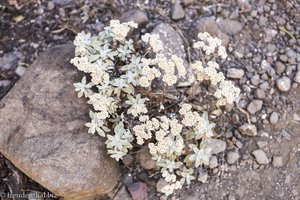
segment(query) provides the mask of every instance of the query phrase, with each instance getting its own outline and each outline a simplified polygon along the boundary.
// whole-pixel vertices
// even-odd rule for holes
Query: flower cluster
[[[207,164],[212,150],[206,147],[205,142],[214,135],[213,130],[215,124],[209,122],[207,112],[201,113],[195,111],[190,103],[182,103],[177,113],[173,113],[174,115],[151,113],[149,105],[161,102],[152,102],[147,94],[152,89],[152,83],[155,79],[162,82],[165,87],[179,84],[181,79],[188,77],[189,86],[193,84],[199,84],[206,80],[217,88],[213,95],[218,99],[216,104],[220,106],[227,103],[232,103],[239,94],[239,89],[234,86],[232,82],[226,81],[223,73],[219,71],[219,64],[211,59],[207,62],[195,61],[191,63],[187,63],[181,58],[175,55],[167,58],[163,53],[163,44],[159,39],[159,35],[146,33],[141,38],[145,45],[151,46],[147,52],[152,51],[152,54],[141,55],[134,47],[134,42],[126,37],[131,29],[138,26],[133,22],[121,23],[117,20],[112,20],[108,26],[96,36],[82,32],[77,35],[74,42],[75,48],[75,56],[70,62],[85,74],[80,82],[74,84],[75,89],[78,93],[78,98],[85,97],[93,109],[90,112],[91,121],[85,124],[88,128],[88,132],[92,134],[96,133],[105,138],[107,150],[111,157],[119,161],[132,149],[135,144],[148,146],[153,159],[161,170],[162,176],[169,184],[162,190],[168,195],[181,188],[185,184],[190,184],[195,178],[196,168]],[[211,36],[207,33],[200,33],[199,37],[200,41],[196,42],[194,46],[202,50],[211,58],[216,53],[218,57],[226,58],[226,52],[219,39]],[[145,94],[140,91],[147,91]],[[191,70],[193,74],[188,74]]]

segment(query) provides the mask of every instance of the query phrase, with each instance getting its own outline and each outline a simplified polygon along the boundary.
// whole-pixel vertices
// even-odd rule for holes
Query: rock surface
[[[87,129],[83,124],[89,119],[88,114],[89,109],[84,99],[78,99],[73,87],[73,83],[81,79],[76,69],[69,64],[69,60],[74,56],[74,47],[71,45],[66,45],[53,48],[41,55],[39,59],[27,70],[21,79],[4,99],[0,103],[0,151],[5,156],[18,168],[31,178],[59,196],[72,200],[83,199],[87,200],[93,199],[97,196],[108,192],[114,188],[117,183],[119,176],[119,170],[116,162],[107,156],[105,146],[103,142],[99,137],[88,134]]]

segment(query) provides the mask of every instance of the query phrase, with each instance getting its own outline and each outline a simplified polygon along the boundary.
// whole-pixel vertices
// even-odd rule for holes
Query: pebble
[[[281,156],[274,156],[272,162],[273,167],[282,167],[283,165],[283,161]]]
[[[207,181],[208,177],[208,173],[206,172],[199,172],[197,179],[197,181],[204,183]]]
[[[257,134],[257,129],[255,125],[249,124],[245,124],[239,127],[239,132],[240,130],[241,134],[248,136],[256,136]]]
[[[55,3],[54,5],[53,1],[49,1],[47,4],[47,9],[49,10],[53,10],[55,7]]]
[[[164,193],[162,191],[165,186],[168,185],[168,181],[167,183],[163,178],[160,178],[156,185],[156,188],[157,192]]]
[[[255,74],[257,75],[253,75],[250,80],[251,80],[251,84],[255,86],[258,86],[260,82],[260,78],[259,75]]]
[[[279,58],[282,62],[287,62],[288,60],[288,59],[287,55],[283,54],[284,55],[280,55]]]
[[[12,82],[9,80],[0,80],[0,87],[9,87],[7,86],[11,85]]]
[[[289,77],[285,76],[282,77],[276,80],[276,85],[279,90],[279,91],[284,92],[286,92],[290,90],[291,88],[291,81]]]
[[[257,146],[262,149],[263,148],[267,146],[268,144],[268,142],[266,141],[257,141]]]
[[[147,170],[150,170],[155,168],[156,167],[156,163],[153,159],[152,161],[152,155],[150,153],[148,148],[146,147],[142,147],[144,148],[141,148],[138,152],[136,156],[137,161],[141,167]]]
[[[131,196],[130,195],[126,189],[126,186],[123,185],[122,187],[117,193],[114,197],[113,199],[116,200],[131,200]]]
[[[242,78],[244,74],[244,70],[242,69],[235,68],[231,68],[227,70],[227,77],[229,78],[238,79]]]
[[[259,88],[255,91],[255,94],[256,98],[261,99],[265,99],[266,97],[265,91]]]
[[[22,55],[20,52],[8,52],[10,53],[6,53],[1,57],[0,58],[0,69],[9,70],[15,68],[17,64],[19,59],[23,56]]]
[[[285,71],[286,67],[282,62],[278,61],[275,63],[275,69],[278,74],[281,74]]]
[[[21,77],[22,76],[23,76],[26,70],[26,68],[22,66],[18,66],[15,71],[17,75]]]
[[[259,25],[262,26],[266,26],[268,22],[268,19],[266,17],[262,16],[259,18]]]
[[[291,138],[292,138],[290,133],[284,129],[282,129],[280,134],[282,138],[287,140],[291,140]]]
[[[128,167],[131,166],[134,160],[134,157],[132,155],[128,154],[126,154],[123,158],[122,162],[123,162],[124,165]]]
[[[225,33],[231,35],[235,35],[241,31],[242,31],[243,27],[243,24],[238,21],[229,19],[221,19],[218,21],[218,25],[220,29],[221,30],[225,32]]]
[[[128,185],[127,188],[130,193],[133,200],[144,200],[146,199],[148,195],[147,194],[147,185],[145,183],[141,182],[135,182],[135,183]]]
[[[300,71],[296,72],[293,80],[298,83],[300,83]]]
[[[263,103],[263,101],[261,100],[253,100],[247,107],[248,112],[252,114],[254,114],[259,111],[261,110]]]
[[[140,11],[141,10],[133,9],[135,10],[130,10],[122,14],[121,18],[120,16],[120,21],[122,22],[126,22],[133,21],[138,24],[138,28],[140,28],[147,24],[149,20],[147,16],[144,12]]]
[[[229,151],[227,154],[226,159],[228,164],[233,164],[237,162],[240,156],[238,152],[236,151]]]
[[[278,122],[279,118],[279,117],[278,113],[274,111],[275,112],[272,112],[271,116],[270,114],[270,119],[269,120],[271,124],[276,124]]]
[[[176,0],[176,1],[172,8],[171,17],[174,20],[179,20],[184,18],[185,16],[185,12],[181,5],[181,4],[179,0]]]
[[[211,156],[209,162],[209,168],[212,169],[216,168],[218,165],[218,158],[215,156]]]
[[[211,138],[205,141],[205,144],[207,148],[211,148],[211,154],[217,154],[222,152],[225,151],[226,147],[226,142],[223,141],[223,140]]]
[[[255,150],[252,152],[252,154],[255,158],[258,164],[265,165],[269,163],[269,160],[266,154],[263,150],[259,149]]]

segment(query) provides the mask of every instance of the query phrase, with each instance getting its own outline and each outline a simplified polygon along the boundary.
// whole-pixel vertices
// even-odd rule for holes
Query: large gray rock
[[[0,151],[5,156],[18,168],[31,178],[39,183],[57,195],[64,197],[64,199],[84,200],[94,199],[95,196],[103,194],[113,189],[117,183],[119,176],[119,169],[116,162],[107,156],[104,143],[99,137],[88,134],[84,123],[89,120],[88,113],[88,107],[84,99],[78,99],[73,87],[73,83],[81,79],[75,67],[70,65],[69,61],[74,55],[74,47],[70,45],[54,47],[41,55],[37,60],[26,72],[9,93],[0,103]]]

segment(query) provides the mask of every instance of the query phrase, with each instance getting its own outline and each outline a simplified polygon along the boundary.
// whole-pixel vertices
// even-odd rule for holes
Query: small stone
[[[254,151],[253,150],[252,154],[255,158],[258,164],[265,165],[269,163],[269,160],[264,151],[260,149],[258,149]]]
[[[293,120],[299,122],[300,122],[300,116],[296,113],[294,113],[293,116]]]
[[[287,140],[291,140],[291,138],[292,138],[290,133],[284,129],[282,129],[280,134],[283,139]]]
[[[154,169],[156,167],[156,163],[152,158],[152,156],[149,151],[148,147],[144,147],[142,148],[141,148],[138,152],[136,156],[137,162],[139,163],[142,168],[149,170]]]
[[[242,69],[235,68],[231,68],[227,70],[227,77],[229,78],[238,79],[242,78],[244,74],[244,70]]]
[[[239,127],[239,132],[240,130],[241,134],[249,136],[256,136],[257,134],[257,129],[255,125],[249,124],[245,124]]]
[[[0,80],[0,87],[8,87],[12,82],[9,80]]]
[[[259,18],[259,25],[262,26],[266,26],[268,22],[268,19],[266,17],[262,16]]]
[[[266,97],[265,91],[259,88],[255,91],[255,97],[259,99],[265,99]]]
[[[288,61],[288,57],[285,55],[280,55],[279,58],[282,62],[287,62]]]
[[[266,141],[257,141],[257,146],[261,149],[267,146],[268,144],[268,142]]]
[[[163,189],[167,184],[168,186],[168,182],[166,182],[163,178],[160,178],[156,185],[156,188],[157,192],[163,193]]]
[[[216,156],[211,156],[209,162],[209,168],[212,169],[216,168],[218,165],[218,160]]]
[[[116,200],[131,200],[131,196],[130,195],[126,189],[126,185],[125,187],[124,184],[114,197],[113,199]]]
[[[18,52],[8,52],[10,53],[6,53],[1,57],[0,58],[0,69],[9,70],[14,69],[17,65],[19,59],[21,58],[22,54]]]
[[[128,167],[131,166],[134,160],[134,157],[132,155],[128,154],[126,154],[123,158],[122,163],[123,161],[124,165]]]
[[[235,35],[240,32],[243,28],[243,24],[237,21],[229,19],[222,19],[218,21],[218,25],[220,29],[221,30],[225,32],[227,34],[231,35]]]
[[[53,10],[55,7],[55,3],[54,5],[53,1],[48,1],[47,6],[48,11],[49,10]]]
[[[237,162],[240,156],[238,152],[236,151],[229,151],[226,156],[227,163],[229,164],[233,164]]]
[[[294,80],[295,82],[300,83],[300,71],[299,71],[295,73]]]
[[[143,12],[139,10],[133,9],[135,10],[130,10],[126,12],[120,17],[120,21],[122,22],[126,22],[133,21],[138,24],[138,28],[140,28],[147,24],[149,20],[146,14]]]
[[[234,195],[231,194],[228,196],[228,200],[236,200],[236,199]]]
[[[127,186],[127,188],[130,193],[133,200],[146,200],[148,195],[147,194],[147,185],[145,183],[141,182],[138,182],[131,184]]]
[[[276,80],[276,85],[278,89],[282,92],[286,92],[290,90],[291,88],[291,82],[290,78],[286,77],[288,76],[283,76],[283,77]]]
[[[269,120],[271,124],[276,124],[278,122],[279,118],[279,116],[277,112],[273,112],[270,116],[270,119]]]
[[[274,156],[272,162],[273,167],[282,167],[283,165],[283,161],[281,156]]]
[[[73,0],[53,0],[54,3],[60,6],[70,6],[70,5],[75,3],[75,1]]]
[[[219,139],[210,138],[205,141],[205,147],[207,148],[211,148],[211,154],[217,154],[221,152],[225,151],[226,147],[226,142],[223,141]]]
[[[199,172],[197,179],[197,181],[204,183],[207,181],[208,177],[208,173],[206,172]]]
[[[179,0],[176,0],[175,4],[173,5],[172,10],[171,18],[174,20],[179,20],[184,18],[185,14],[185,12],[181,5],[181,4]]]
[[[286,67],[282,62],[278,61],[275,63],[275,69],[278,74],[281,74],[285,71]]]
[[[22,66],[18,66],[15,72],[16,72],[17,75],[21,77],[22,76],[23,76],[26,70],[26,68]]]
[[[257,75],[253,75],[251,78],[251,84],[255,86],[258,86],[260,82],[260,78],[259,75],[255,74]]]
[[[247,107],[248,112],[252,114],[256,114],[255,113],[261,110],[263,103],[263,101],[261,100],[253,100]]]

